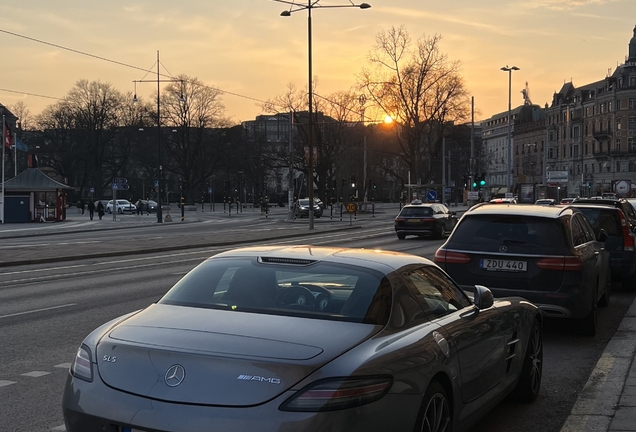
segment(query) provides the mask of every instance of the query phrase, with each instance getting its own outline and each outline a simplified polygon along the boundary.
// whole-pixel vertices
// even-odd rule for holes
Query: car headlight
[[[78,350],[74,361],[71,366],[71,374],[75,377],[92,383],[93,377],[93,373],[91,352],[87,345],[82,344]]]
[[[300,390],[296,394],[285,401],[278,409],[284,411],[315,412],[341,410],[364,405],[379,400],[388,392],[393,382],[392,376],[376,376],[372,377],[346,378],[329,379],[317,381]]]

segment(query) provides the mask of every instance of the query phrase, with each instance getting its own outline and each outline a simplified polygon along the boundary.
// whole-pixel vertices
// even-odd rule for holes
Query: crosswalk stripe
[[[1,380],[0,380],[0,387],[3,387],[11,385],[17,383],[13,381]]]

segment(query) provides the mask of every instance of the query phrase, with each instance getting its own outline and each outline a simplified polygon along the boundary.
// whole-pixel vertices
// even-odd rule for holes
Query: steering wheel
[[[316,305],[316,300],[312,292],[306,287],[299,285],[291,285],[291,287],[284,289],[276,295],[274,300],[277,306],[284,306],[293,307],[314,309]]]

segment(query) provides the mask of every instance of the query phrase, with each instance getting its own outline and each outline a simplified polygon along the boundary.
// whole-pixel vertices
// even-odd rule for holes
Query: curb
[[[607,345],[565,422],[560,432],[634,431],[636,431],[636,375],[636,365],[633,360],[636,353],[636,300],[634,300],[614,335]]]

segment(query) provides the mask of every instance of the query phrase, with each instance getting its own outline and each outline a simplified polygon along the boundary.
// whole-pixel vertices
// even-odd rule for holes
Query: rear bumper
[[[67,432],[105,431],[110,432],[120,432],[123,427],[134,427],[151,432],[187,431],[192,432],[275,432],[310,432],[330,430],[336,431],[365,432],[374,430],[413,431],[422,396],[415,394],[405,395],[389,394],[376,402],[352,409],[320,413],[285,412],[277,409],[293,392],[285,392],[273,400],[258,406],[238,408],[186,405],[153,400],[115,390],[105,385],[97,375],[92,383],[73,378],[69,373],[63,397],[63,413]]]

